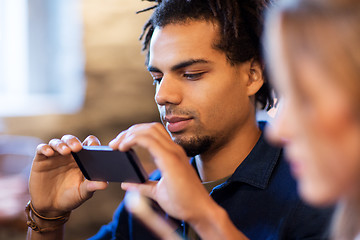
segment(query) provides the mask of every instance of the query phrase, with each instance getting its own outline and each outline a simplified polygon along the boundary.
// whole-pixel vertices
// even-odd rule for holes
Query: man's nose
[[[182,100],[182,91],[183,91],[181,82],[177,79],[174,77],[170,76],[166,76],[164,75],[160,83],[158,83],[156,87],[155,102],[159,105],[173,104],[176,105],[180,104]]]

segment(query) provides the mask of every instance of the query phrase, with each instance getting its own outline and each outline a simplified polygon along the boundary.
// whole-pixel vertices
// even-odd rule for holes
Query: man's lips
[[[166,129],[167,127],[168,131],[173,133],[182,131],[183,130],[186,128],[192,119],[191,117],[172,116],[168,116],[164,118],[166,125]]]

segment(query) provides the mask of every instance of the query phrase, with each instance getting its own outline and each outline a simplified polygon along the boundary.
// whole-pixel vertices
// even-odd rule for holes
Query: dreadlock
[[[143,40],[143,51],[147,51],[147,56],[149,56],[149,46],[155,27],[163,27],[169,24],[185,23],[190,20],[197,20],[212,21],[219,24],[220,30],[220,40],[214,44],[215,48],[225,53],[230,64],[235,65],[254,59],[262,62],[261,43],[261,38],[263,27],[263,11],[270,4],[271,0],[146,0],[157,4],[146,9],[142,10],[136,13],[144,12],[155,9],[151,17],[144,25],[140,40]],[[260,108],[269,110],[273,105],[273,99],[270,86],[266,78],[264,84],[256,94],[256,102],[260,104]]]

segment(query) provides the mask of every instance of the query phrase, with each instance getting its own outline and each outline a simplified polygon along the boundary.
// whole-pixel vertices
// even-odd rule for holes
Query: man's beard
[[[176,143],[183,147],[188,157],[193,157],[209,150],[213,146],[217,139],[213,136],[200,136],[195,134],[195,136],[189,138],[183,137],[174,137],[179,134],[173,134],[168,131],[171,137],[174,141]],[[180,109],[173,105],[169,105],[165,110],[165,108],[159,109],[162,123],[166,128],[166,124],[163,118],[167,115],[176,115],[187,116],[191,117],[195,121],[199,121],[199,113],[192,110]],[[203,125],[198,123],[198,129],[201,129]],[[194,132],[200,132],[200,130]]]
[[[209,136],[205,136],[201,137],[197,136],[187,140],[183,139],[175,139],[174,141],[181,146],[182,146],[186,153],[188,157],[193,157],[197,155],[201,154],[209,150],[213,145],[215,141],[215,137]]]

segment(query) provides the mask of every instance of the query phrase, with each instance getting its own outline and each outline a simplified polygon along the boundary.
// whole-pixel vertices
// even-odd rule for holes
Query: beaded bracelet
[[[31,199],[27,204],[25,210],[27,217],[27,224],[33,231],[41,233],[50,232],[55,230],[63,226],[69,219],[70,213],[72,212],[68,212],[61,216],[55,217],[46,217],[39,214],[34,208],[32,204]],[[43,220],[50,221],[58,221],[62,223],[52,227],[43,228],[39,226],[33,218],[30,213],[30,211],[37,217]]]

